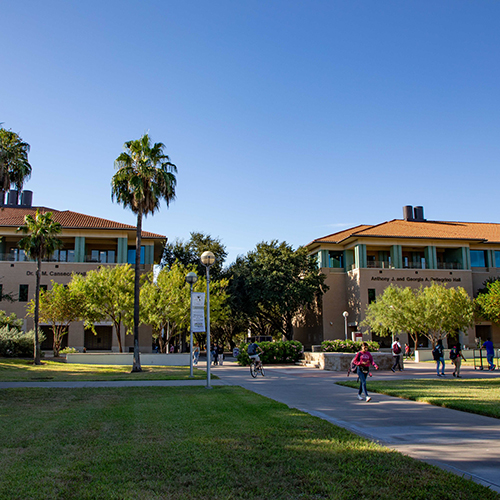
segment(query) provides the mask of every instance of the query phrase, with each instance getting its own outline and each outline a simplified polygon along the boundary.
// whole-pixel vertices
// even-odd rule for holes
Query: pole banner
[[[198,333],[206,331],[205,324],[205,293],[193,292],[191,296],[191,329],[193,333]]]

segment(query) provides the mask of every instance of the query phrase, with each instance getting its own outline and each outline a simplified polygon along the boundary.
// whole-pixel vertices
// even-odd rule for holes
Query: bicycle
[[[261,362],[259,366],[256,366],[256,362],[252,359],[250,363],[250,373],[253,378],[256,378],[260,372],[260,375],[264,377],[265,375],[265,371]]]

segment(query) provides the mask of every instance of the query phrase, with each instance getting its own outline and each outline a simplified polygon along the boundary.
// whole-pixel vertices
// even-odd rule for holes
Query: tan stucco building
[[[414,287],[425,286],[435,281],[463,287],[473,298],[488,278],[500,277],[500,224],[438,221],[424,220],[423,208],[407,206],[403,210],[404,217],[375,225],[361,225],[314,240],[306,246],[311,255],[317,256],[321,272],[325,274],[329,291],[323,296],[320,310],[317,314],[307,318],[306,324],[296,329],[295,338],[308,346],[318,344],[325,340],[345,338],[345,321],[344,312],[348,312],[347,323],[348,339],[354,331],[362,331],[364,339],[374,339],[388,345],[389,339],[381,339],[360,327],[367,305],[383,292],[389,284]],[[485,339],[491,337],[495,345],[500,344],[500,327],[489,322],[480,322],[466,332],[460,332],[460,341],[467,346],[475,346],[475,338]]]
[[[71,273],[85,274],[102,266],[115,266],[135,262],[135,245],[136,227],[67,210],[61,211],[44,207],[31,207],[31,193],[24,191],[20,205],[15,205],[15,197],[8,197],[12,203],[0,207],[0,285],[2,294],[11,294],[16,300],[12,303],[4,300],[0,303],[0,308],[8,314],[13,312],[20,318],[25,318],[25,329],[33,329],[33,320],[26,316],[26,305],[34,297],[36,262],[28,261],[23,251],[16,246],[23,235],[15,230],[24,224],[24,217],[28,214],[34,215],[37,208],[42,212],[52,212],[54,220],[62,225],[61,239],[65,245],[42,264],[41,286],[50,289],[52,281],[66,285],[71,279]],[[80,350],[97,351],[118,351],[118,342],[111,321],[96,325],[97,335],[89,330],[85,330],[82,321],[70,325],[68,333],[64,338],[63,346],[69,345]],[[141,256],[142,272],[150,272],[154,263],[159,263],[166,236],[142,231]],[[152,352],[151,327],[141,326],[139,334],[140,352]],[[41,323],[41,327],[47,338],[41,347],[45,350],[52,350],[52,333],[47,325]],[[121,337],[124,348],[127,353],[133,346],[133,336],[121,331]]]

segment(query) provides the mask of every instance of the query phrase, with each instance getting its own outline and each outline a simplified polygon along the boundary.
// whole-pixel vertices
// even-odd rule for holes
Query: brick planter
[[[304,361],[308,364],[318,365],[319,369],[334,371],[347,371],[351,362],[355,355],[355,353],[342,353],[320,352],[304,352]],[[393,357],[391,353],[377,352],[372,353],[374,361],[379,367],[382,370],[390,370],[393,364]]]

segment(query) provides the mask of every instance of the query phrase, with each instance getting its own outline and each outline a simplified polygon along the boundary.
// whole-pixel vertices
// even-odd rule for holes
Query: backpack
[[[249,355],[255,355],[257,351],[257,345],[254,343],[253,343],[249,345],[247,351]]]
[[[401,353],[401,348],[399,344],[398,343],[394,343],[396,344],[393,344],[393,351],[395,355],[396,353],[396,355]]]
[[[452,361],[458,357],[458,351],[456,347],[453,347],[450,351],[450,352],[449,356]]]
[[[433,358],[436,362],[437,361],[441,358],[441,353],[437,346],[433,349],[432,353],[433,357]]]
[[[350,373],[357,374],[358,366],[354,364],[354,362],[358,356],[358,354],[356,354],[356,356],[352,359],[350,364],[349,367],[347,375],[349,376]]]

